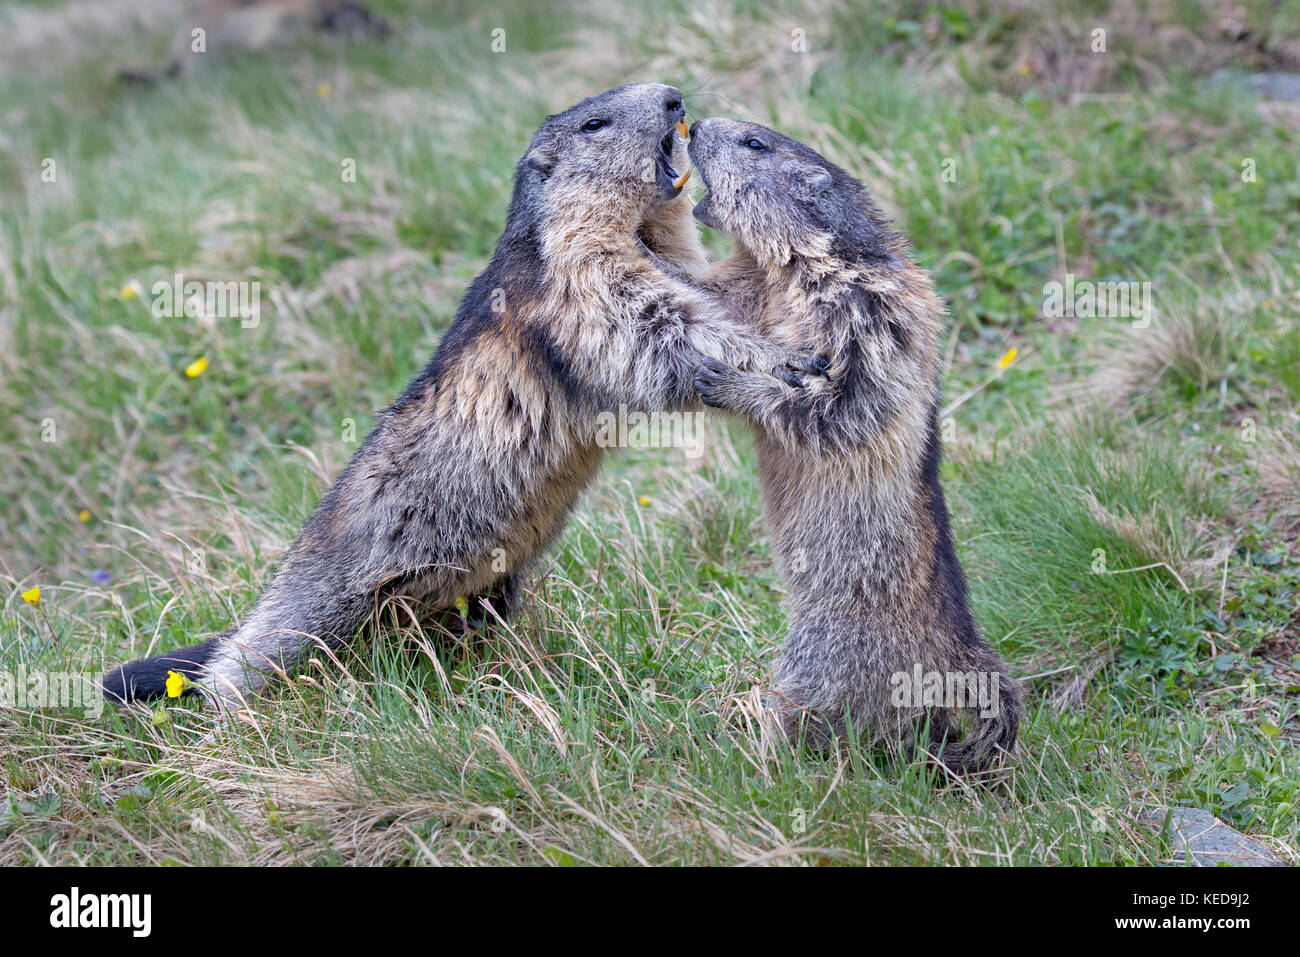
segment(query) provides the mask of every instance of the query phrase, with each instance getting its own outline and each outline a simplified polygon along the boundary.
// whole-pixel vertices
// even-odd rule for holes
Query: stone
[[[1139,814],[1139,819],[1163,829],[1167,817],[1172,857],[1164,863],[1181,865],[1189,862],[1193,866],[1214,866],[1223,863],[1239,866],[1290,866],[1288,861],[1266,845],[1237,831],[1202,809],[1182,807],[1148,809]]]

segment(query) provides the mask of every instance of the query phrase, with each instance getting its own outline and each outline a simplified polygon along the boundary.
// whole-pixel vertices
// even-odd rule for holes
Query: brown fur
[[[916,731],[926,722],[944,763],[958,772],[983,768],[1014,743],[1021,707],[1021,690],[974,624],[938,478],[941,307],[927,275],[910,260],[904,240],[892,230],[855,180],[807,147],[761,126],[711,118],[693,127],[690,155],[708,190],[696,208],[696,217],[734,236],[738,250],[705,283],[730,297],[737,312],[757,316],[761,334],[792,350],[812,350],[825,358],[827,377],[801,389],[716,362],[702,364],[696,384],[705,402],[743,415],[754,423],[766,513],[788,587],[791,628],[776,665],[775,711],[790,732],[803,720],[814,734],[843,733],[848,725],[890,740],[914,743]],[[898,700],[898,675],[912,675],[917,666],[926,674],[977,674],[998,692],[987,713]]]

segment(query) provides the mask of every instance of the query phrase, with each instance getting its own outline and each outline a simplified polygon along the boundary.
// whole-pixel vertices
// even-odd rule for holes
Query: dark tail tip
[[[203,677],[203,665],[210,659],[219,639],[214,638],[195,645],[179,649],[161,656],[136,660],[110,669],[102,678],[102,688],[105,699],[120,704],[135,700],[146,700],[166,695],[166,682],[169,672],[173,671],[191,678]]]

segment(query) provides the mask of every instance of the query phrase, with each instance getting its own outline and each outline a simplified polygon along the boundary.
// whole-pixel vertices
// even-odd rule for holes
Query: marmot
[[[163,67],[152,70],[125,70],[118,75],[129,82],[151,84],[189,71],[207,56],[221,57],[235,50],[260,50],[291,39],[311,28],[339,34],[350,39],[383,38],[391,32],[391,27],[382,19],[354,0],[212,0],[198,7],[175,37],[168,61]],[[195,30],[202,30],[202,46],[197,50]]]
[[[760,125],[710,118],[692,126],[689,154],[706,190],[693,212],[697,219],[734,237],[737,252],[716,268],[708,285],[728,293],[759,321],[762,335],[792,349],[819,353],[828,377],[800,388],[715,361],[703,363],[695,381],[703,401],[753,421],[766,513],[789,593],[790,631],[776,661],[774,706],[786,731],[796,731],[800,717],[814,738],[845,732],[845,724],[914,745],[914,732],[926,721],[944,764],[958,773],[979,769],[1015,742],[1024,693],[974,624],[939,479],[940,332],[943,310],[926,273],[911,262],[905,240],[894,231],[857,180],[809,148]]]
[[[474,617],[513,612],[524,576],[556,536],[605,457],[597,439],[599,415],[625,406],[646,411],[699,407],[693,383],[696,366],[710,357],[790,380],[789,354],[723,313],[719,301],[656,267],[645,241],[664,251],[676,243],[689,254],[690,209],[673,163],[684,161],[685,111],[677,88],[638,83],[602,93],[544,121],[519,163],[503,235],[487,268],[474,280],[429,365],[385,413],[306,523],[259,602],[237,629],[195,646],[112,669],[104,677],[105,696],[117,701],[160,695],[169,669],[202,680],[213,704],[229,709],[281,667],[289,668],[318,638],[334,646],[351,638],[381,596],[393,593],[412,595],[432,609],[451,609],[466,595]]]

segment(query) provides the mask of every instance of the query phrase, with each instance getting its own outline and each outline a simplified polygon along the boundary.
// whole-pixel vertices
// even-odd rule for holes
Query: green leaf
[[[543,855],[553,864],[557,866],[568,867],[576,866],[578,862],[576,858],[568,852],[556,846],[549,846],[543,849]]]
[[[1225,791],[1220,796],[1220,800],[1224,807],[1231,807],[1243,801],[1248,795],[1250,791],[1250,786],[1249,782],[1242,782]]]

